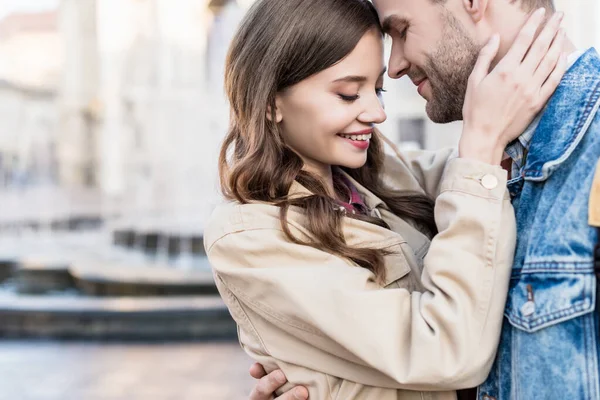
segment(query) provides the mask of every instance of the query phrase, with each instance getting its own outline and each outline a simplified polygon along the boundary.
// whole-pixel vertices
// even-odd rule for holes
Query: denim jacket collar
[[[553,171],[567,159],[582,139],[600,106],[600,59],[596,50],[592,48],[583,55],[564,76],[559,86],[547,105],[539,125],[530,144],[529,152],[524,170],[525,180],[536,181],[544,181],[551,175]]]

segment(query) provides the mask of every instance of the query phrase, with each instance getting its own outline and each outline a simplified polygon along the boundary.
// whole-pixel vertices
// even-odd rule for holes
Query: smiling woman
[[[369,142],[364,139],[373,133],[373,124],[378,124],[384,121],[386,117],[381,104],[381,94],[383,90],[383,54],[380,33],[373,28],[360,40],[352,52],[330,68],[310,76],[282,92],[276,96],[276,120],[280,125],[282,138],[303,160],[305,170],[331,181],[331,164],[349,168],[360,168],[366,163]],[[374,60],[369,63],[360,62],[363,60]]]
[[[385,200],[395,213],[413,221],[431,234],[435,229],[432,217],[432,201],[420,194],[389,191],[381,182],[383,156],[380,138],[374,135],[374,125],[385,121],[382,99],[384,67],[382,34],[376,13],[369,2],[340,0],[323,2],[295,0],[288,4],[278,1],[258,3],[249,13],[231,46],[226,69],[226,85],[234,116],[231,128],[221,152],[221,182],[226,196],[242,203],[257,201],[273,203],[282,209],[281,222],[291,206],[305,208],[308,214],[308,229],[315,239],[302,242],[349,259],[383,277],[382,252],[367,248],[355,248],[348,246],[340,235],[331,236],[331,232],[340,232],[342,222],[335,210],[338,202],[347,200],[347,189],[336,178],[343,169],[361,184],[367,184],[378,197]],[[288,195],[296,180],[314,195],[301,198]],[[368,215],[356,215],[355,218],[386,225],[381,219]],[[227,158],[230,147],[236,147],[231,158]],[[259,13],[271,16],[271,20],[263,18]],[[287,232],[289,240],[299,240]]]

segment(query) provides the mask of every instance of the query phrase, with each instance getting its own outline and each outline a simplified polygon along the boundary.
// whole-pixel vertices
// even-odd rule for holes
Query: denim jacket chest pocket
[[[513,270],[505,314],[511,324],[518,329],[528,332],[535,332],[547,327],[590,313],[595,309],[596,286],[596,278],[593,272],[591,255],[595,238],[593,231],[585,224],[574,222],[587,220],[587,205],[585,201],[591,182],[583,179],[562,180],[558,182],[552,179],[534,189],[542,191],[539,196],[535,196],[532,191],[527,192],[531,198],[536,198],[538,203],[535,216],[524,214],[526,220],[531,220],[529,231],[524,230],[519,233],[522,238],[517,250],[516,263]],[[580,178],[587,165],[570,168],[571,175]],[[554,193],[562,193],[558,197]]]
[[[513,326],[527,332],[535,332],[558,323],[578,317],[591,312],[595,309],[595,277],[593,270],[591,255],[596,239],[594,232],[587,224],[587,199],[591,182],[589,171],[588,157],[579,156],[565,163],[560,171],[555,172],[549,180],[544,182],[528,182],[521,203],[524,208],[521,212],[522,228],[519,233],[520,237],[510,286],[505,315]],[[590,145],[577,150],[590,149]]]
[[[506,307],[505,316],[514,327],[527,332],[534,332],[570,319],[592,312],[595,307],[595,278],[594,274],[562,271],[554,272],[527,273],[512,279]]]

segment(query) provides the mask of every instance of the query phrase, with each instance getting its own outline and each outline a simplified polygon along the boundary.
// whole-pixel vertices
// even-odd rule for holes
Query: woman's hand
[[[540,9],[531,15],[504,58],[489,72],[490,68],[499,48],[499,36],[495,35],[481,51],[476,65],[469,80],[463,111],[464,126],[459,145],[459,157],[474,159],[493,164],[500,164],[506,146],[523,132],[545,105],[559,84],[567,67],[566,55],[562,53],[565,35],[560,26],[563,17],[563,13],[555,13],[536,39],[536,33],[544,19],[545,9]]]

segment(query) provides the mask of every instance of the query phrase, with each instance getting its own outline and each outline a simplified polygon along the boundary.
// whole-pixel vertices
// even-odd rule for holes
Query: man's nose
[[[405,58],[404,50],[402,44],[393,43],[389,60],[388,71],[388,76],[393,79],[398,79],[407,74],[410,67],[409,61]]]

